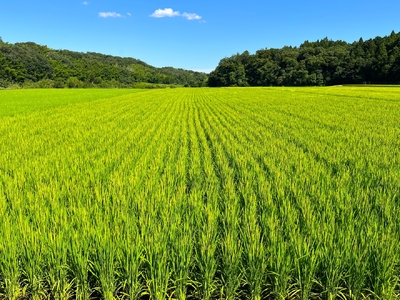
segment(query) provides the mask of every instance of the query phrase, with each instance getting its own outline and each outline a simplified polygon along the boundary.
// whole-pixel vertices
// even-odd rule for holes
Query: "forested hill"
[[[400,83],[400,34],[393,31],[390,36],[378,37],[364,41],[363,39],[353,43],[349,43],[342,41],[332,41],[327,38],[313,42],[306,41],[299,47],[285,47],[281,49],[268,49],[260,50],[252,55],[247,51],[221,60],[215,71],[211,72],[209,76],[208,86],[304,86],[364,83]]]
[[[156,68],[134,58],[124,58],[96,53],[83,53],[64,50],[55,50],[32,42],[11,44],[3,42],[0,37],[0,89],[12,86],[31,87],[144,87],[153,87],[169,85],[198,86],[206,85],[207,75],[203,73],[168,67],[164,68]]]

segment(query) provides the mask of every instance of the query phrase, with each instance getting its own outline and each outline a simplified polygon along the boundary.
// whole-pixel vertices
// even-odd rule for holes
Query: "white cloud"
[[[113,12],[99,12],[99,17],[105,18],[109,18],[109,17],[113,18],[117,18],[122,17],[119,13]]]
[[[131,16],[131,13],[127,12],[127,15],[130,16]]]
[[[188,13],[184,12],[182,15],[182,17],[186,18],[188,20],[200,20],[202,17],[194,13]]]
[[[200,20],[203,18],[202,17],[194,13],[187,13],[185,12],[181,14],[179,11],[175,11],[171,8],[166,8],[164,9],[158,9],[153,13],[149,16],[152,17],[156,18],[171,17],[176,17],[178,16],[186,18],[188,20]]]
[[[170,8],[167,8],[163,9],[158,9],[152,14],[150,16],[155,18],[172,17],[180,16],[180,15],[179,11],[172,11],[174,10]]]
[[[85,1],[81,3],[84,5],[89,5],[89,2]]]

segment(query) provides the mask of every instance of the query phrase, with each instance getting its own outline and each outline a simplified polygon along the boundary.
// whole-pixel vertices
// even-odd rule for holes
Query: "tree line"
[[[262,49],[251,55],[248,51],[222,59],[215,70],[208,75],[204,73],[168,67],[156,68],[134,58],[126,58],[90,52],[83,53],[66,50],[56,50],[32,42],[9,44],[0,40],[0,89],[12,86],[53,88],[106,87],[140,87],[147,88],[171,86],[189,86],[193,87],[206,86],[318,86],[344,84],[375,83],[400,84],[400,34],[393,31],[389,36],[373,38],[365,41],[361,38],[357,42],[333,41],[326,38],[312,42],[306,41],[298,47],[286,46],[280,49]]]
[[[134,58],[126,58],[90,52],[84,53],[65,50],[56,50],[30,42],[13,44],[4,42],[0,39],[0,88],[6,88],[12,86],[28,87],[59,88],[67,87],[71,88],[88,87],[141,87],[188,86],[196,87],[207,85],[207,75],[204,73],[168,67],[164,68],[156,68]]]
[[[258,50],[255,54],[251,54],[247,51],[222,59],[216,69],[209,74],[208,85],[213,87],[218,86],[315,86],[368,83],[379,83],[396,84],[400,83],[400,34],[393,31],[389,36],[373,38],[365,41],[361,38],[357,42],[349,43],[342,41],[333,41],[326,38],[313,42],[306,41],[298,47],[284,47],[280,49],[266,49]]]

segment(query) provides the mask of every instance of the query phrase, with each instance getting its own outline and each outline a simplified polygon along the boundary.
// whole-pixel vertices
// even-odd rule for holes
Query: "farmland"
[[[328,299],[397,298],[400,291],[400,100],[398,88],[385,87],[333,87],[329,88],[257,88],[134,90],[46,90],[0,91],[0,298],[63,299],[75,298],[178,299]]]

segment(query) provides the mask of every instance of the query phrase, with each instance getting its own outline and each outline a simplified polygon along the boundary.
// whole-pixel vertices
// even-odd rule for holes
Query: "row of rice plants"
[[[340,269],[344,265],[345,269],[354,268],[349,279],[345,283],[342,275],[342,282],[330,289],[331,283],[326,283],[326,287],[320,282],[324,277],[305,281],[321,283],[323,289],[339,291],[346,288],[349,295],[356,294],[356,298],[369,290],[384,296],[392,295],[396,284],[397,248],[395,242],[399,236],[389,227],[397,225],[394,212],[391,216],[390,225],[380,226],[383,220],[375,217],[375,212],[371,211],[374,206],[373,202],[366,205],[366,201],[375,200],[377,196],[391,203],[390,208],[395,208],[395,203],[390,200],[395,200],[399,191],[397,182],[394,180],[388,184],[389,189],[382,194],[382,190],[375,191],[372,186],[368,184],[367,189],[358,182],[352,182],[354,178],[367,179],[382,172],[388,176],[391,171],[395,171],[398,164],[398,155],[390,155],[391,167],[389,164],[383,168],[373,169],[373,174],[363,174],[364,167],[354,170],[347,169],[345,175],[342,179],[337,172],[332,176],[329,156],[324,159],[318,158],[333,153],[326,152],[316,153],[310,150],[321,137],[325,130],[313,127],[310,131],[304,122],[296,123],[294,118],[284,119],[273,111],[267,111],[266,118],[262,115],[265,111],[256,106],[253,112],[258,112],[260,122],[255,115],[250,120],[255,120],[255,124],[249,127],[248,132],[257,127],[257,123],[275,127],[275,130],[270,130],[279,140],[269,140],[273,146],[282,143],[277,152],[272,154],[280,160],[274,164],[283,169],[278,176],[282,177],[275,184],[281,191],[277,191],[278,204],[283,205],[290,200],[298,209],[288,211],[286,223],[291,225],[283,231],[287,233],[296,227],[296,222],[301,226],[297,236],[307,233],[312,233],[311,239],[304,242],[294,240],[293,244],[297,247],[303,244],[306,248],[320,246],[322,234],[328,231],[331,237],[337,230],[336,224],[330,224],[321,232],[319,226],[323,226],[327,217],[333,220],[341,217],[339,231],[348,247],[349,262],[347,267],[343,258],[336,267]],[[358,151],[352,156],[352,160],[358,163],[366,161],[370,163],[377,160],[375,156],[386,155],[395,151],[392,144],[387,148],[379,144],[374,150],[369,152],[371,157],[361,155]],[[352,147],[357,147],[366,138],[371,139],[371,135],[379,134],[381,137],[387,132],[379,133],[380,128],[366,131],[363,126],[357,129],[362,132],[352,140]],[[387,269],[379,271],[380,275],[375,274],[367,276],[376,269],[376,261],[370,265],[366,264],[364,258],[375,259],[376,252],[385,253],[385,257],[381,257]],[[348,154],[347,150],[340,152],[333,147],[344,147],[340,140],[336,144],[324,148],[333,152],[335,160],[338,155],[343,160]],[[324,261],[311,256],[309,270],[316,270],[316,276],[320,277],[327,271],[324,266],[319,273],[314,263]],[[303,294],[307,289],[300,281],[310,275],[303,275],[299,274],[296,280]],[[226,100],[227,105],[241,110],[241,106],[236,103]],[[285,115],[291,111],[291,107],[296,106],[296,101],[291,101],[285,111]],[[290,216],[296,215],[296,211],[300,213],[293,224],[290,223]],[[361,211],[361,215],[346,215],[349,210],[353,212],[357,210]],[[225,132],[238,132],[233,130],[242,122],[238,122]],[[228,112],[227,120],[233,120],[234,112]],[[323,214],[323,220],[312,216],[319,212]],[[387,126],[395,124],[393,120],[397,117],[392,115]],[[385,102],[377,106],[380,110],[385,110]],[[393,135],[386,136],[392,142],[397,143]],[[302,228],[302,223],[308,219],[308,228]],[[306,183],[311,181],[313,185],[308,192]],[[398,132],[398,125],[389,130],[394,133]],[[361,240],[354,243],[354,234],[358,235]],[[303,113],[307,103],[298,106]],[[342,208],[338,214],[328,210]],[[331,196],[331,192],[340,192],[336,198]],[[262,151],[268,150],[268,145],[258,148]],[[336,186],[337,182],[345,183],[346,187]],[[280,212],[280,218],[285,217],[285,209]],[[391,238],[385,238],[385,244],[382,244],[381,235]],[[338,244],[334,242],[330,247],[338,249]],[[359,265],[351,267],[354,261],[359,261]],[[343,132],[349,124],[337,124],[343,126]],[[231,141],[229,145],[244,145]],[[317,211],[312,209],[314,205],[320,206]],[[324,254],[329,257],[331,252],[325,250]],[[302,266],[296,269],[304,271],[306,266]],[[313,254],[317,254],[315,248],[307,257]],[[355,172],[353,176],[348,176],[349,171]],[[385,274],[385,281],[378,278]],[[314,201],[310,203],[310,197],[316,197]],[[361,247],[360,251],[355,251],[354,247]],[[257,154],[257,149],[248,152]],[[309,135],[314,135],[313,139],[309,139]],[[257,106],[267,104],[260,102]],[[320,201],[326,199],[334,202]],[[363,232],[371,233],[370,237]],[[320,115],[320,121],[325,116]],[[240,116],[246,112],[242,110]],[[340,167],[347,166],[341,163]],[[294,139],[300,137],[301,141]],[[296,257],[293,252],[291,257]],[[285,187],[285,183],[291,185]],[[374,283],[378,280],[382,283]],[[288,155],[284,157],[287,150]],[[276,119],[271,123],[272,118]],[[310,297],[308,294],[303,297]],[[333,136],[337,133],[333,131]],[[296,235],[294,231],[293,239]],[[365,246],[370,249],[365,250]],[[366,252],[362,253],[361,249]]]
[[[280,299],[291,298],[358,299],[365,297],[396,298],[398,294],[400,221],[397,207],[400,191],[398,102],[389,89],[369,94],[352,89],[183,89],[154,91],[62,106],[18,116],[1,118],[0,133],[5,142],[0,145],[0,249],[0,292],[6,299],[31,298],[99,298],[204,299],[223,298]]]

